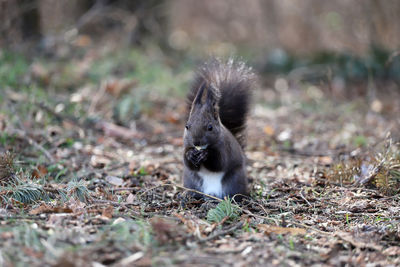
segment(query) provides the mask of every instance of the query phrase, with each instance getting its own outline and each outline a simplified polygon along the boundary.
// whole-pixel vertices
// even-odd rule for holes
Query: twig
[[[214,223],[211,227],[211,231],[209,232],[213,232],[216,228],[217,226],[222,225],[231,217],[228,216],[226,216],[219,222]]]
[[[138,205],[134,203],[122,202],[108,200],[104,200],[94,199],[90,202],[100,204],[108,204],[116,206],[127,205]]]
[[[301,198],[311,207],[313,207],[307,199],[303,196],[302,191],[301,189],[300,194]]]
[[[60,191],[65,191],[65,189],[58,189],[46,186],[45,185],[42,189],[48,192],[55,193],[60,193]]]
[[[123,187],[119,188],[115,188],[107,189],[112,192],[121,191],[134,191],[139,189],[135,187]]]
[[[138,197],[140,198],[145,194],[155,189],[168,186],[175,187],[182,189],[186,191],[197,193],[201,195],[203,195],[218,201],[220,202],[224,200],[223,199],[207,194],[199,191],[181,186],[171,183],[166,183],[164,184],[152,187],[145,191],[141,193]]]
[[[220,231],[212,235],[207,237],[208,238],[200,238],[199,242],[201,243],[205,242],[210,241],[220,236],[226,235],[231,233],[235,231],[237,229],[243,226],[243,222],[241,221],[232,227],[226,230]]]

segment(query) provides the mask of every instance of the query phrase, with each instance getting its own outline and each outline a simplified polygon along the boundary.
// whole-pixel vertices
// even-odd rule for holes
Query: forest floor
[[[185,108],[183,95],[191,70],[182,71],[166,63],[154,63],[134,52],[123,61],[124,55],[105,56],[87,53],[80,57],[52,62],[47,59],[28,61],[17,56],[3,53],[0,57],[1,99],[0,106],[0,266],[104,266],[171,266],[367,266],[400,266],[400,117],[400,91],[390,89],[391,85],[376,85],[375,95],[343,97],[347,85],[317,86],[302,82],[287,81],[285,77],[262,78],[254,97],[255,101],[248,123],[248,137],[246,149],[251,195],[240,203],[229,200],[191,200],[182,186],[182,138]],[[169,91],[174,86],[184,89]]]

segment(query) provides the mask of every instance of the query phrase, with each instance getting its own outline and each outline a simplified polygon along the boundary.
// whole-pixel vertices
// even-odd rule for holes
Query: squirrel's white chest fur
[[[212,172],[207,169],[203,166],[202,165],[200,169],[197,173],[202,179],[202,192],[207,193],[205,194],[213,195],[219,197],[223,196],[222,180],[225,173],[226,172]]]

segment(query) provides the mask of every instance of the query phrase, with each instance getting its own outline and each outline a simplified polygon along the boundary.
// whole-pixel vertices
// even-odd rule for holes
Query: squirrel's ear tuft
[[[195,105],[197,105],[201,106],[205,105],[211,109],[216,120],[217,118],[218,120],[219,110],[219,106],[218,104],[219,100],[219,96],[218,92],[220,92],[210,84],[203,82],[198,89],[195,97],[193,102],[191,106],[191,114],[193,110]]]
[[[207,105],[211,108],[213,115],[216,120],[218,119],[219,112],[219,108],[218,101],[219,99],[217,95],[216,94],[217,90],[211,86],[210,85],[207,89],[207,96],[206,101]]]
[[[214,101],[213,104],[213,111],[214,119],[217,120],[218,120],[219,112],[219,107],[216,101]]]
[[[194,103],[197,104],[205,104],[207,97],[207,86],[205,82],[203,82],[200,86],[198,90],[197,89],[197,94],[194,100]]]

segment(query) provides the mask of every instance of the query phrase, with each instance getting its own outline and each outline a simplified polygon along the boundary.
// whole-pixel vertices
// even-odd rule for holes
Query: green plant
[[[6,186],[1,187],[0,192],[0,197],[3,203],[7,203],[12,199],[25,204],[30,204],[36,202],[40,200],[49,201],[49,197],[42,187],[36,184],[32,183],[25,182],[17,179],[15,181]]]
[[[347,226],[348,225],[350,225],[350,222],[349,213],[346,213],[346,217],[345,215],[346,219]]]
[[[208,221],[213,223],[217,222],[218,223],[222,221],[223,220],[228,220],[233,221],[237,219],[239,214],[239,211],[237,206],[233,205],[230,198],[226,198],[218,204],[214,209],[210,209],[207,214],[207,219]]]
[[[368,143],[368,142],[367,138],[363,135],[358,135],[353,138],[353,140],[354,146],[359,147],[366,147]]]
[[[78,181],[76,178],[73,178],[67,185],[67,195],[77,198],[81,201],[83,202],[87,202],[90,198],[90,193],[85,184],[85,181],[83,180]]]
[[[289,246],[290,250],[294,251],[295,249],[295,245],[293,239],[289,239]]]

